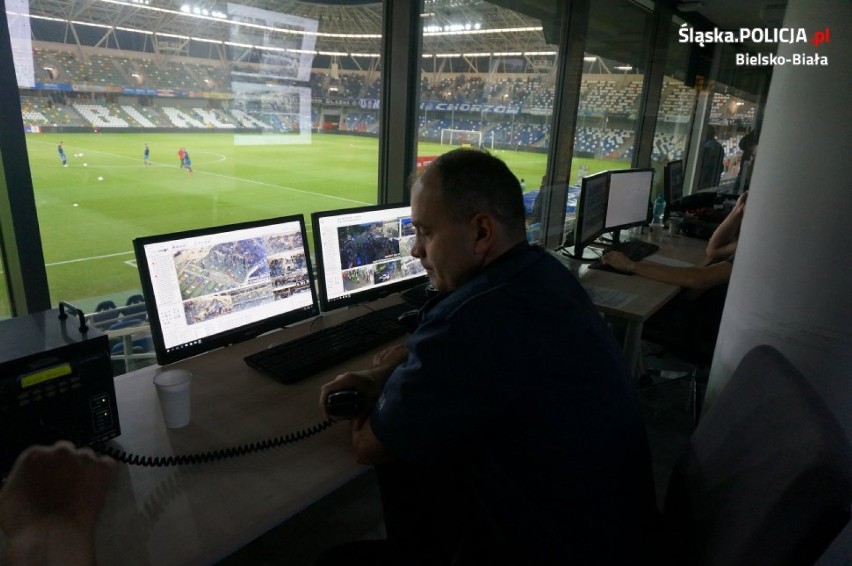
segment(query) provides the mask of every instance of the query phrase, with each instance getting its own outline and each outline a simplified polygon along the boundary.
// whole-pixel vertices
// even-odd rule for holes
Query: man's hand
[[[322,386],[319,403],[321,411],[326,419],[333,418],[328,413],[326,409],[326,404],[328,396],[335,392],[345,390],[354,390],[358,391],[368,399],[370,407],[379,396],[382,386],[380,381],[378,381],[371,370],[362,370],[349,372],[339,375],[332,381]]]
[[[77,449],[71,443],[63,441],[48,447],[36,446],[27,449],[19,456],[0,493],[0,526],[8,538],[6,558],[10,564],[25,563],[56,564],[89,564],[94,562],[94,540],[96,522],[103,508],[114,464],[113,460],[96,454],[90,449]]]

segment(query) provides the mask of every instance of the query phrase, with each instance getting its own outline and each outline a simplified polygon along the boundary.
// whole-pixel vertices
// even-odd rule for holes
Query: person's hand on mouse
[[[635,262],[622,253],[615,251],[605,253],[601,258],[601,261],[606,265],[608,265],[620,271],[627,272],[632,272],[635,268]]]

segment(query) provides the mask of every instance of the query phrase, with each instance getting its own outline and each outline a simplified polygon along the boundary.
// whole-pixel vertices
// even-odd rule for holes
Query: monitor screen
[[[642,225],[649,221],[649,211],[653,182],[653,169],[629,169],[625,170],[610,171],[610,177],[605,226],[607,231]]]
[[[669,213],[673,208],[673,206],[683,198],[683,189],[684,173],[682,160],[676,160],[666,163],[664,171],[664,197],[667,203],[666,219]]]
[[[575,227],[574,256],[578,259],[582,257],[583,249],[590,244],[604,232],[609,188],[609,175],[607,171],[583,177],[580,191],[580,195],[575,217]]]
[[[318,309],[306,239],[304,218],[298,215],[134,239],[134,246],[158,363],[167,364],[226,345],[252,338],[264,332],[318,315]]]
[[[411,207],[407,205],[378,205],[367,207],[312,213],[312,223],[318,274],[320,304],[323,312],[372,300],[426,281],[427,276],[419,260],[410,254],[415,240],[411,217]]]

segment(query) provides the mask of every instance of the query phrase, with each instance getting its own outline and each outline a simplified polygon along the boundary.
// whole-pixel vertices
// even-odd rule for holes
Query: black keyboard
[[[659,245],[641,240],[636,239],[632,239],[612,246],[606,251],[619,251],[629,258],[634,261],[638,261],[647,257],[655,253],[659,250]],[[599,259],[592,262],[589,266],[590,269],[595,269],[628,275],[633,274],[618,270],[609,265],[605,264]]]
[[[402,304],[371,312],[362,316],[255,353],[243,358],[247,365],[284,383],[293,383],[310,376],[356,355],[386,343],[408,332],[407,328],[396,320],[401,313],[412,309],[409,305]]]

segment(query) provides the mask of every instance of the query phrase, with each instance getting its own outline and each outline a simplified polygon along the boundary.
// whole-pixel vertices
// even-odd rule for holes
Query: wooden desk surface
[[[225,557],[367,470],[352,455],[348,424],[342,422],[310,438],[291,445],[231,459],[180,467],[158,468],[117,465],[97,534],[98,561],[102,566],[116,564],[210,564]],[[309,427],[322,421],[318,400],[320,386],[344,370],[368,367],[376,349],[294,385],[283,385],[247,367],[243,361],[245,355],[365,312],[355,308],[172,365],[193,371],[191,422],[186,428],[173,430],[165,428],[152,378],[161,368],[154,366],[116,377],[115,383],[122,434],[110,444],[129,453],[145,456],[162,456],[204,452],[247,444]],[[575,262],[572,268],[584,284],[633,293],[637,297],[611,314],[642,322],[679,291],[676,287],[640,278],[592,270]],[[703,252],[704,243],[684,237],[661,242],[661,254],[688,261]],[[370,305],[377,309],[399,299],[392,298]]]
[[[587,263],[580,262],[555,253],[553,254],[577,276],[583,286],[589,291],[595,305],[604,314],[632,321],[645,321],[676,295],[681,290],[677,286],[663,283],[637,276],[630,276],[606,271],[589,269]],[[655,241],[660,247],[657,255],[695,265],[703,263],[705,256],[706,241],[684,236],[671,236],[665,234]],[[624,294],[625,302],[618,304],[605,301],[594,293],[598,289]]]
[[[367,470],[356,462],[351,451],[349,423],[339,423],[313,437],[294,444],[225,460],[180,467],[156,468],[118,464],[98,531],[98,561],[100,565],[123,564],[210,564],[226,556]],[[318,404],[320,386],[344,370],[370,366],[373,350],[301,382],[286,386],[249,368],[242,360],[245,355],[322,327],[327,319],[317,320],[171,365],[193,371],[191,421],[187,427],[173,430],[165,428],[152,378],[161,368],[154,366],[116,377],[115,384],[122,434],[110,444],[129,453],[151,456],[196,453],[252,443],[308,427],[323,421]],[[329,317],[329,323],[365,313],[357,308]]]

